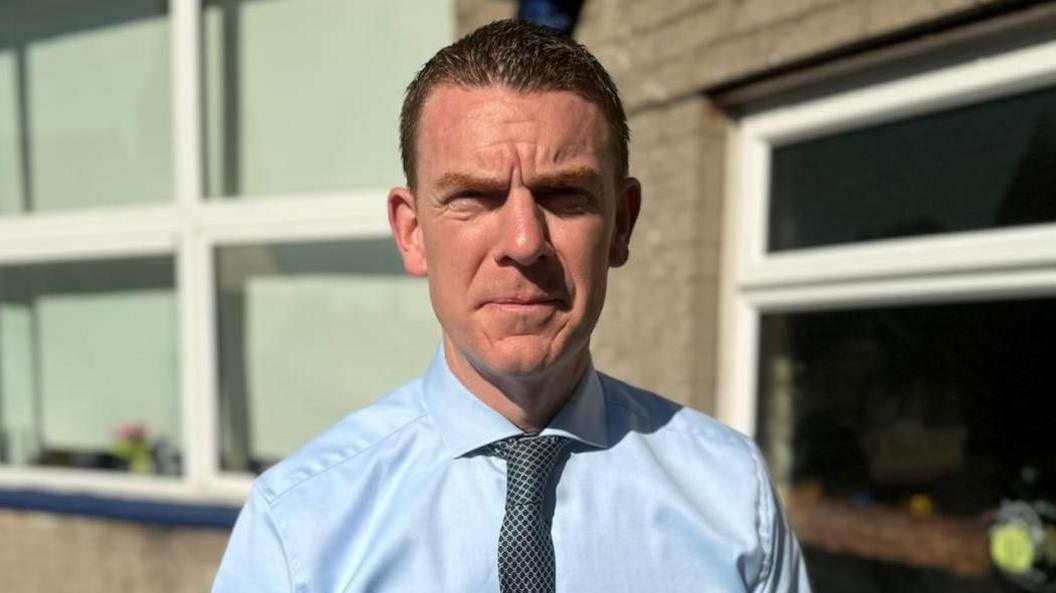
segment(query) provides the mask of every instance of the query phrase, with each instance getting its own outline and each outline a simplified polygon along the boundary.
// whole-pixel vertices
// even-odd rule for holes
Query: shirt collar
[[[450,371],[441,344],[424,378],[423,396],[425,409],[436,425],[451,456],[458,457],[498,440],[522,434],[521,430],[470,392]],[[605,403],[599,377],[590,363],[571,397],[541,433],[564,436],[595,447],[605,448],[609,446]]]

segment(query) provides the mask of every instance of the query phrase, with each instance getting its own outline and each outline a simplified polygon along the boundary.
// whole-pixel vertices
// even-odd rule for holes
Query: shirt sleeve
[[[289,561],[280,533],[267,502],[255,487],[251,492],[235,524],[213,585],[212,593],[243,593],[249,591],[256,593],[293,593],[292,578]]]
[[[762,542],[767,551],[762,573],[753,593],[811,593],[811,587],[799,544],[783,512],[779,501],[770,481],[761,456],[756,452],[756,460],[759,465],[760,481],[760,503],[759,507]]]

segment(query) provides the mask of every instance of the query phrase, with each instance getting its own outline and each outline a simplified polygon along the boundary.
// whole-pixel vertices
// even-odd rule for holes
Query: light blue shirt
[[[469,392],[450,372],[440,352],[423,378],[398,389],[371,406],[352,414],[286,460],[259,476],[239,517],[214,584],[214,593],[420,593],[498,593],[497,541],[504,510],[506,462],[476,451],[485,444],[519,434],[520,430]],[[751,440],[706,416],[589,369],[569,401],[541,434],[563,435],[574,440],[568,459],[555,473],[552,525],[557,593],[810,592],[798,545],[778,506],[760,454]]]

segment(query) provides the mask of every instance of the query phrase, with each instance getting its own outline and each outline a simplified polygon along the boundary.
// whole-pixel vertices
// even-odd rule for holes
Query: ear
[[[623,182],[617,196],[614,226],[612,238],[610,243],[609,260],[610,267],[619,267],[625,264],[629,257],[629,244],[632,232],[640,210],[641,202],[641,184],[636,178],[628,177]]]
[[[421,227],[417,212],[417,204],[411,189],[403,187],[398,187],[390,190],[387,203],[390,228],[403,262],[405,270],[408,274],[415,276],[427,276],[427,264]]]

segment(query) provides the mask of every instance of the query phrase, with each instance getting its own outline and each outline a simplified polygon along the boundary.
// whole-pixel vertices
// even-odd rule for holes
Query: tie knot
[[[533,504],[541,502],[552,473],[561,454],[570,441],[566,437],[551,435],[544,436],[518,436],[495,443],[490,446],[490,453],[507,460],[507,507],[514,504]]]

